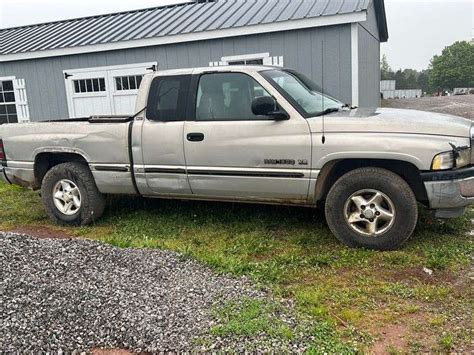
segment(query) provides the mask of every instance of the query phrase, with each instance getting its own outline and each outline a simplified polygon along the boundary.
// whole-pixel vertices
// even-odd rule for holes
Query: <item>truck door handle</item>
[[[187,140],[191,142],[199,142],[204,140],[204,134],[202,133],[191,133],[187,134]]]

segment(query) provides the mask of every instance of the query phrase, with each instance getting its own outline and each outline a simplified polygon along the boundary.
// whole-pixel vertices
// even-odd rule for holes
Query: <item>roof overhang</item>
[[[367,21],[367,13],[365,10],[359,12],[326,16],[281,22],[277,22],[217,30],[158,37],[152,38],[117,42],[73,47],[32,52],[17,53],[4,55],[0,55],[0,62],[5,62],[16,61],[72,55],[110,51],[125,49],[144,47],[158,46],[170,44],[192,42],[206,40],[252,35],[257,34],[277,32],[321,27],[362,22]],[[383,16],[385,19],[385,13],[383,10]],[[379,12],[377,17],[380,18]]]
[[[374,0],[374,4],[379,32],[380,41],[383,42],[387,42],[389,37],[388,32],[388,27],[387,23],[385,7],[384,0]]]

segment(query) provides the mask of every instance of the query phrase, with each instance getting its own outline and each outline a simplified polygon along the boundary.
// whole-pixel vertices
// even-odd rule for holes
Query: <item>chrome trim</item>
[[[26,161],[20,161],[8,160],[8,166],[9,168],[18,169],[33,169],[34,167],[34,162]]]
[[[197,166],[187,167],[179,165],[135,165],[134,168],[135,173],[162,174],[197,175],[229,176],[252,177],[274,177],[297,178],[310,178],[312,170],[308,169],[290,169],[268,168],[258,168],[228,167],[203,167]]]
[[[102,171],[123,172],[129,172],[131,171],[130,166],[129,164],[89,164],[91,171]]]

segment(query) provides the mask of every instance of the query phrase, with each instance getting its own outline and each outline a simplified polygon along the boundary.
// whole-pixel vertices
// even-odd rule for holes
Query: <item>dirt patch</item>
[[[391,325],[384,328],[380,335],[380,339],[375,343],[372,349],[371,353],[376,354],[389,354],[389,349],[395,349],[400,352],[406,353],[408,349],[408,338],[409,330],[407,325],[398,324],[396,325]]]
[[[12,233],[24,234],[40,239],[68,239],[77,238],[66,232],[62,230],[55,230],[48,227],[38,226],[21,226],[23,227],[16,228],[8,231]]]

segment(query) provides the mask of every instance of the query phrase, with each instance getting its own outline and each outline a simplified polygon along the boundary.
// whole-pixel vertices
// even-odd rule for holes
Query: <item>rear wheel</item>
[[[418,211],[416,199],[413,192],[407,182],[397,175],[387,170],[379,168],[360,168],[346,174],[337,181],[328,193],[325,210],[327,222],[332,232],[340,240],[351,247],[364,247],[379,250],[391,250],[399,248],[412,234],[417,223]]]
[[[65,163],[53,167],[44,177],[41,190],[42,200],[48,215],[59,224],[76,226],[89,224],[100,218],[103,213],[105,206],[105,198],[98,190],[91,172],[86,165],[78,163]]]

